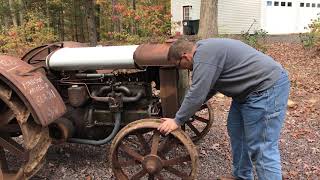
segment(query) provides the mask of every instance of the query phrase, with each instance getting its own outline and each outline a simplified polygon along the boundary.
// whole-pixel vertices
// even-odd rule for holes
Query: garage
[[[308,32],[308,25],[315,19],[319,17],[320,9],[320,0],[234,0],[222,1],[224,0],[218,2],[218,25],[219,33],[224,34],[240,34],[241,32],[245,32],[250,28],[251,33],[255,30],[263,29],[269,33],[267,34],[290,34]],[[200,16],[200,9],[201,1],[197,0],[176,0],[171,2],[172,24],[172,33],[176,32],[183,33],[183,20],[199,20]]]
[[[307,27],[312,21],[312,20],[318,18],[317,14],[320,13],[320,2],[318,1],[276,1],[266,0],[262,5],[262,28],[266,30],[270,34],[285,34],[306,32],[308,31]]]

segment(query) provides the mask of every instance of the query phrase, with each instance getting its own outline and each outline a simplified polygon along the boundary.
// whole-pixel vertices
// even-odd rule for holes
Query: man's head
[[[168,56],[168,60],[174,63],[179,68],[184,69],[188,69],[192,70],[193,60],[193,55],[195,51],[195,44],[192,42],[191,42],[184,40],[177,40],[177,41],[173,43],[169,49]]]

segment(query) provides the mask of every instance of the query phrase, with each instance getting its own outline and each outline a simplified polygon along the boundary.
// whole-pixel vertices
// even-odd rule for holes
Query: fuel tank
[[[139,45],[129,45],[127,46],[113,46],[97,47],[63,48],[53,52],[46,59],[46,66],[50,69],[59,71],[60,70],[88,70],[111,69],[127,69],[136,68],[135,63],[133,57],[134,53],[138,46]]]
[[[170,67],[175,65],[167,60],[168,52],[171,45],[175,40],[169,40],[165,43],[161,44],[150,44],[119,46],[90,47],[82,47],[66,48],[62,48],[50,54],[46,59],[46,66],[50,69],[59,71],[60,70],[91,70],[114,69],[126,69],[141,68],[149,66]]]

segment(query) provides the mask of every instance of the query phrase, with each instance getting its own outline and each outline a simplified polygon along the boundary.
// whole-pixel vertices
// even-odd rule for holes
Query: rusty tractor
[[[88,47],[84,44],[73,42],[63,42],[44,45],[33,49],[21,58],[0,55],[0,179],[11,180],[29,179],[40,169],[44,162],[46,153],[51,144],[68,143],[74,143],[96,145],[111,143],[109,159],[115,177],[120,180],[145,178],[152,179],[195,179],[198,165],[198,154],[194,143],[204,137],[208,132],[213,122],[213,112],[210,104],[204,104],[201,108],[181,129],[177,130],[166,136],[162,135],[157,129],[161,121],[160,117],[174,117],[188,86],[189,78],[188,71],[178,69],[167,61],[167,55],[172,39],[163,44],[150,44],[119,46]]]

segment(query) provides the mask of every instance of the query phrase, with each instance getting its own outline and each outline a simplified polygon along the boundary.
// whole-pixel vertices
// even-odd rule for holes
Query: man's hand
[[[175,121],[174,119],[170,118],[160,118],[165,121],[158,127],[158,129],[159,131],[164,134],[167,135],[171,132],[179,128],[179,127]]]

